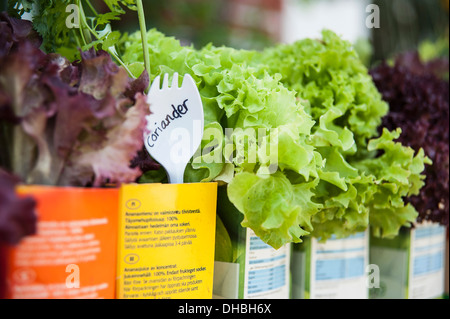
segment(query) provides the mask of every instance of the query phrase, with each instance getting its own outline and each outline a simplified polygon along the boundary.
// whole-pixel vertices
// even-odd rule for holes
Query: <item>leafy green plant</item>
[[[0,41],[1,46],[8,49],[0,55],[0,97],[3,102],[1,106],[0,123],[3,129],[2,134],[9,133],[3,146],[10,158],[10,170],[28,184],[72,186],[102,186],[108,183],[133,182],[141,173],[139,169],[130,167],[130,163],[143,147],[142,135],[145,127],[145,116],[150,111],[143,92],[148,84],[148,77],[141,77],[136,80],[129,78],[125,69],[116,65],[105,51],[96,51],[92,49],[81,53],[80,61],[71,63],[60,55],[44,53],[39,47],[40,42],[31,28],[31,23],[0,15],[2,32],[5,36]]]
[[[207,133],[202,144],[202,153],[194,158],[185,173],[185,182],[202,182],[217,181],[227,185],[227,194],[231,202],[243,216],[242,226],[251,228],[262,240],[276,248],[292,242],[301,242],[303,237],[310,235],[325,240],[332,236],[343,237],[366,230],[370,223],[379,237],[395,237],[402,226],[409,226],[417,219],[417,211],[405,199],[417,194],[424,184],[424,167],[429,161],[421,150],[415,151],[399,143],[400,130],[382,130],[382,118],[389,112],[389,106],[383,100],[366,68],[351,45],[330,31],[324,31],[321,40],[307,39],[288,45],[278,45],[259,52],[208,45],[198,50],[191,46],[182,46],[179,41],[154,30],[146,31],[141,19],[141,31],[127,36],[108,30],[108,23],[120,16],[125,8],[138,9],[139,17],[144,15],[138,1],[106,1],[111,12],[98,14],[88,0],[77,2],[84,13],[78,30],[68,30],[60,17],[51,17],[56,21],[47,28],[37,19],[35,23],[39,32],[46,35],[45,49],[60,52],[64,51],[73,56],[78,55],[77,42],[85,49],[105,49],[135,77],[146,68],[151,79],[163,73],[190,74],[196,81],[202,98],[205,116],[205,132],[211,129],[221,133],[212,138]],[[61,11],[70,1],[19,1],[27,11],[47,15]],[[268,147],[275,145],[278,151],[276,173],[268,155],[245,146],[246,141]],[[145,182],[161,181],[161,174],[149,170],[139,181]],[[244,145],[244,153],[236,156],[237,145],[228,146],[232,140]],[[253,136],[246,133],[247,128],[257,133]],[[233,134],[227,136],[227,129],[233,129]],[[212,157],[219,157],[219,161],[208,161]]]
[[[22,16],[26,11],[33,16],[33,26],[43,39],[42,49],[49,53],[58,53],[73,61],[80,58],[80,51],[86,51],[93,47],[97,50],[105,50],[123,67],[127,70],[128,74],[133,77],[138,77],[142,69],[135,70],[123,62],[117,50],[117,44],[124,36],[118,31],[113,31],[110,24],[112,21],[119,20],[122,15],[126,13],[125,9],[137,11],[140,21],[145,21],[143,10],[137,10],[142,7],[142,0],[103,0],[109,10],[108,12],[100,13],[90,0],[47,0],[41,1],[27,0],[9,1],[9,11],[16,16]],[[78,24],[72,23],[76,21]]]
[[[303,237],[309,235],[325,240],[334,235],[341,238],[367,229],[370,222],[380,237],[394,237],[402,226],[410,226],[417,217],[417,211],[404,200],[417,192],[424,185],[424,164],[429,163],[422,151],[417,153],[397,142],[400,131],[378,133],[383,119],[389,108],[376,88],[368,71],[351,45],[330,31],[325,31],[321,40],[306,39],[290,45],[280,45],[258,52],[209,45],[199,50],[189,46],[182,46],[175,38],[167,37],[155,30],[147,32],[147,40],[152,61],[152,75],[177,72],[191,74],[197,82],[204,104],[206,129],[215,129],[223,133],[219,139],[212,140],[207,135],[202,146],[213,146],[188,166],[185,176],[187,182],[218,181],[227,184],[229,199],[244,217],[242,226],[251,228],[264,241],[276,248],[291,242],[301,242]],[[246,140],[245,132],[247,128],[267,131],[277,129],[277,138],[262,140],[256,134],[253,141],[278,144],[278,170],[273,174],[268,174],[270,167],[264,154],[257,153],[256,164],[250,160],[253,155],[249,147],[242,159],[230,157],[236,149],[228,153],[224,150],[230,139]],[[141,47],[141,33],[131,34],[124,46],[124,60],[130,63],[144,63]],[[154,171],[140,179],[146,182],[156,181]],[[206,160],[208,156],[222,156],[223,161],[210,163]],[[236,131],[232,136],[226,136],[227,127]]]

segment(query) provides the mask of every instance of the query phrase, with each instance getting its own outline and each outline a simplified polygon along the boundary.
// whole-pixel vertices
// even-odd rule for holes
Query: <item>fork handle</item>
[[[176,170],[167,172],[168,176],[169,183],[172,184],[183,184],[184,180],[184,175],[185,167],[182,169]]]

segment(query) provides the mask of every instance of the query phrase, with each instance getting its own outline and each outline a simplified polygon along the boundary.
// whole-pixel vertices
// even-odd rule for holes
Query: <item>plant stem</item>
[[[95,16],[98,16],[98,13],[94,7],[89,0],[86,0],[87,5],[88,5],[92,12]]]
[[[93,37],[94,35],[95,39],[100,40],[101,38],[95,30],[93,30],[87,21],[84,11],[82,7],[81,1],[78,1],[80,15],[79,19],[80,23],[80,31],[82,38],[85,43],[85,45],[87,44],[86,40],[84,36],[84,27]],[[125,64],[120,58],[114,50],[110,48],[106,49],[110,55],[126,70],[128,74],[131,78],[135,78],[135,77]]]
[[[134,79],[137,78],[134,75],[128,68],[125,64],[119,57],[115,51],[110,48],[107,49],[107,50],[109,54],[111,54],[117,61],[127,72],[130,77]]]
[[[136,2],[138,10],[139,24],[140,25],[141,37],[143,47],[143,51],[145,67],[147,71],[149,77],[151,80],[151,70],[150,57],[147,39],[146,34],[147,36],[147,32],[145,16],[142,0],[137,0]],[[148,92],[150,88],[151,81],[149,81],[149,85],[146,91]]]
[[[82,24],[82,23],[86,21],[86,19],[84,15],[84,11],[82,9],[82,4],[80,0],[78,0],[77,3],[79,9],[78,12],[78,20],[80,24],[79,27],[79,29],[82,41],[83,41],[84,45],[87,45],[87,42],[84,35],[84,30]]]

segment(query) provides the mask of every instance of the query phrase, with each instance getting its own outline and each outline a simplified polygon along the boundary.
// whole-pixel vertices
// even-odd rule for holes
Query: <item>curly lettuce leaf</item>
[[[295,242],[298,243],[302,241],[302,237],[310,234],[312,229],[311,218],[317,211],[321,205],[313,203],[311,199],[313,195],[311,189],[315,186],[315,182],[292,185],[288,178],[279,172],[272,175],[261,176],[251,173],[244,172],[237,174],[228,186],[228,194],[230,201],[245,215],[241,226],[251,228],[262,240],[276,249],[280,248],[287,243]]]
[[[317,149],[325,160],[325,166],[319,170],[320,183],[315,190],[315,201],[323,204],[323,209],[314,216],[313,221],[314,229],[313,236],[324,241],[334,235],[338,238],[344,238],[357,232],[363,231],[368,228],[369,220],[369,210],[366,206],[366,200],[371,190],[370,186],[374,183],[373,177],[365,175],[356,168],[348,163],[337,147],[321,147]]]
[[[201,154],[203,156],[215,157],[219,151],[223,151],[222,165],[209,164],[198,158],[194,158],[194,164],[188,168],[188,181],[195,181],[197,177],[201,177],[201,181],[211,181],[221,174],[224,168],[223,163],[233,163],[238,170],[257,171],[260,164],[267,164],[267,158],[262,154],[256,154],[246,147],[242,158],[234,158],[230,160],[229,155],[237,149],[223,150],[222,146],[231,140],[239,141],[249,136],[247,129],[251,128],[256,134],[253,138],[259,140],[258,130],[263,129],[268,135],[271,129],[281,129],[283,146],[288,141],[287,132],[292,133],[290,146],[296,145],[297,158],[288,152],[279,152],[279,162],[282,168],[293,166],[298,171],[315,159],[313,149],[307,145],[306,137],[309,135],[314,123],[306,112],[302,102],[297,99],[295,93],[283,86],[278,75],[272,76],[258,68],[249,66],[248,62],[257,52],[239,50],[223,47],[217,48],[211,45],[196,51],[192,46],[184,47],[174,38],[166,37],[155,30],[150,30],[147,35],[152,64],[153,77],[164,72],[171,74],[175,72],[191,74],[197,82],[205,111],[205,132],[212,127],[220,130],[224,140],[214,142],[221,147],[211,148],[211,153]],[[140,34],[132,34],[125,46],[124,60],[131,64],[143,61],[143,55],[139,44]],[[305,171],[304,174],[316,175],[314,166],[310,164],[311,173]],[[226,136],[225,128],[234,129],[233,134]],[[256,165],[250,165],[251,159],[256,155]],[[210,143],[209,136],[206,136],[203,145]],[[190,174],[197,170],[203,170],[202,174]],[[306,160],[306,164],[297,164]]]
[[[366,159],[353,164],[361,170],[372,174],[375,178],[375,182],[372,187],[375,189],[372,196],[368,198],[367,205],[370,210],[370,224],[374,231],[374,235],[378,237],[392,238],[398,235],[400,228],[404,226],[409,228],[416,220],[419,214],[411,204],[404,202],[409,197],[418,194],[425,183],[423,173],[425,169],[425,164],[431,164],[431,161],[425,155],[422,149],[416,152],[411,148],[403,146],[401,143],[394,141],[401,135],[401,128],[393,132],[384,129],[381,137],[370,141],[368,147],[370,151],[374,151],[381,152],[381,155],[374,158]]]
[[[350,43],[344,41],[331,31],[323,31],[322,40],[305,39],[292,44],[278,46],[266,49],[255,61],[271,74],[280,74],[282,81],[286,87],[296,92],[298,97],[309,102],[307,110],[315,122],[312,132],[312,144],[325,160],[325,167],[318,167],[320,182],[314,190],[315,200],[324,206],[313,218],[313,236],[325,240],[332,235],[344,237],[358,231],[366,229],[369,223],[374,225],[376,235],[392,237],[396,235],[401,227],[412,223],[417,212],[406,201],[424,185],[422,173],[427,159],[420,153],[413,157],[410,149],[391,140],[398,138],[395,133],[385,132],[381,139],[391,141],[384,143],[378,143],[380,124],[389,110],[389,106],[383,99],[367,69],[360,60]]]
[[[120,125],[115,124],[107,128],[107,132],[103,141],[98,141],[90,135],[81,141],[81,146],[76,148],[70,158],[71,163],[65,169],[60,179],[60,183],[70,185],[76,184],[84,180],[81,184],[87,184],[92,183],[92,187],[100,187],[109,183],[116,183],[118,184],[136,181],[142,174],[140,167],[131,167],[130,163],[139,151],[142,150],[142,138],[146,124],[145,117],[148,113],[148,106],[145,95],[139,94],[136,97],[136,103],[132,108],[128,109],[124,115],[124,119],[120,121]]]
[[[265,50],[255,62],[263,65],[270,74],[281,74],[284,85],[295,91],[299,97],[310,102],[310,113],[316,124],[314,131],[317,135],[318,142],[322,145],[326,143],[334,145],[342,143],[343,151],[347,153],[363,152],[369,139],[378,136],[378,128],[388,111],[388,105],[383,101],[366,68],[359,58],[351,43],[343,40],[332,31],[326,30],[322,33],[322,40],[305,39],[292,44],[283,44]]]
[[[383,197],[384,176],[378,172],[387,164],[386,159],[377,155],[376,140],[379,136],[378,129],[388,109],[366,68],[351,45],[330,31],[324,31],[322,40],[306,39],[293,44],[276,46],[260,52],[240,50],[210,45],[198,50],[190,46],[182,46],[175,38],[167,37],[155,30],[149,30],[147,37],[154,76],[164,73],[190,73],[196,81],[202,98],[205,112],[206,130],[214,129],[219,132],[214,141],[207,133],[202,145],[202,151],[187,168],[185,177],[189,182],[216,181],[228,184],[228,198],[245,218],[242,225],[250,228],[266,242],[276,248],[290,242],[299,242],[303,236],[312,236],[326,240],[332,236],[345,237],[368,228],[372,211],[393,203],[397,204],[399,218],[390,218],[392,225],[382,223],[379,227],[385,234],[393,234],[395,230],[411,221],[413,216],[403,199],[419,189],[424,157],[410,157],[408,149],[399,144],[396,153],[388,146],[392,164],[401,161],[401,166],[415,172],[398,179],[403,191],[394,190],[389,198]],[[139,34],[130,35],[124,46],[124,59],[128,64],[144,63]],[[256,151],[249,146],[256,143],[263,149],[275,148],[278,152],[276,156],[260,150]],[[222,156],[223,162],[207,161]],[[384,203],[375,205],[378,200]]]

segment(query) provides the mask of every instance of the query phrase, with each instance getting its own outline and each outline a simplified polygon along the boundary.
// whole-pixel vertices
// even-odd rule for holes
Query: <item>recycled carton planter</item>
[[[37,202],[38,228],[36,235],[27,237],[17,246],[5,248],[6,265],[5,274],[6,281],[5,290],[5,298],[12,299],[101,298],[112,299],[115,295],[115,273],[117,238],[117,210],[119,198],[119,189],[93,189],[35,186],[24,186],[18,188],[18,193],[33,196]]]
[[[120,188],[101,189],[25,186],[18,189],[19,194],[32,196],[37,200],[38,230],[37,235],[26,237],[17,247],[0,247],[1,278],[4,282],[0,284],[0,292],[4,298],[12,299],[97,298],[113,299],[118,298],[176,298],[191,299],[212,298],[213,283],[217,183],[167,185],[157,184],[135,185],[124,185]]]
[[[369,232],[367,231],[342,239],[332,238],[325,243],[321,243],[315,238],[308,237],[304,239],[303,243],[294,245],[292,263],[292,295],[293,299],[368,299],[369,290],[368,287],[368,277],[366,272],[369,260]]]
[[[380,272],[380,289],[371,289],[370,293],[371,299],[423,299],[442,298],[444,294],[445,280],[445,264],[447,228],[438,224],[426,223],[412,228],[403,228],[395,239],[381,239],[372,237],[370,247],[370,263],[378,265]]]
[[[214,257],[216,219],[217,183],[198,183],[196,184],[137,184],[123,185],[121,189],[120,200],[117,283],[117,299],[211,299],[213,288]]]
[[[287,245],[277,250],[266,244],[250,230],[241,226],[243,216],[228,200],[225,187],[221,187],[219,191],[218,212],[216,243],[214,283],[214,299],[290,299],[290,269],[291,245]]]

